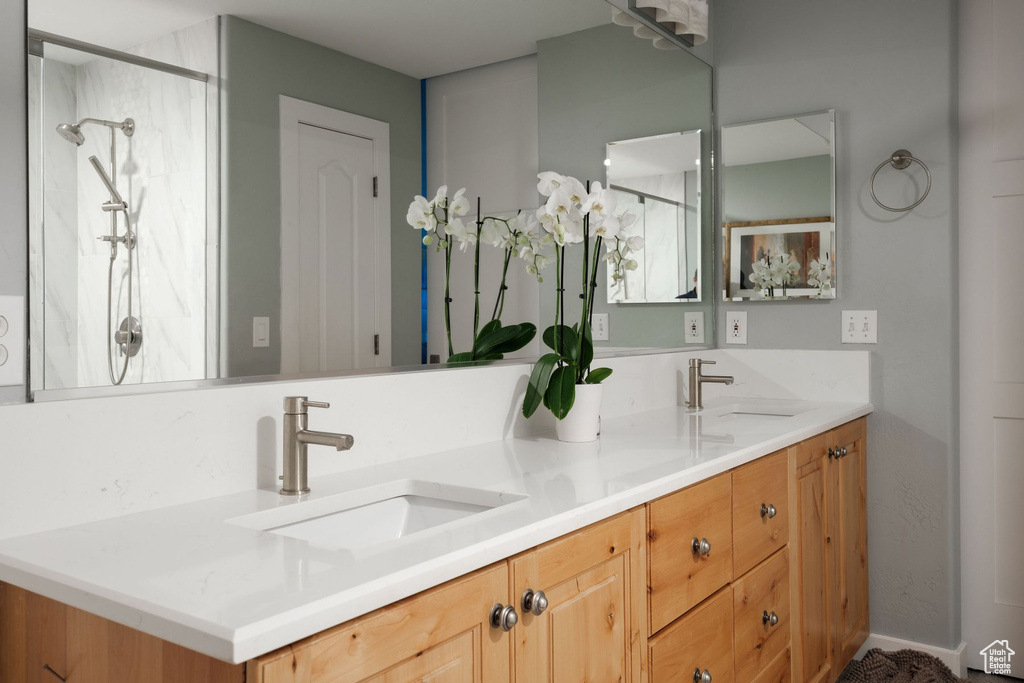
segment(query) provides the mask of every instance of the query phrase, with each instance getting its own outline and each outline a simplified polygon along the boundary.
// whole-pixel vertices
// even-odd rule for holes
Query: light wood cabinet
[[[243,665],[231,665],[8,584],[0,584],[0,683],[54,683],[61,676],[71,683],[107,683],[114,681],[157,683],[244,683],[245,674]]]
[[[586,681],[642,681],[646,640],[645,559],[645,514],[641,508],[541,546],[511,560],[513,595],[517,606],[522,607],[522,595],[528,590],[545,592],[548,607],[539,615],[523,610],[514,633],[514,680],[524,683]]]
[[[791,610],[789,583],[789,550],[784,548],[733,583],[735,676],[738,683],[751,683],[778,658],[782,657],[788,662],[790,657],[786,654],[790,644]]]
[[[733,576],[738,578],[789,542],[789,484],[788,455],[786,451],[780,451],[754,461],[735,470],[732,475],[733,489],[732,501],[733,533]]]
[[[791,574],[794,591],[794,680],[803,683],[829,682],[836,679],[867,638],[869,625],[868,608],[866,506],[866,419],[862,418],[789,448],[790,468],[795,484],[792,494],[791,542],[794,557]]]
[[[731,587],[726,587],[655,636],[650,639],[651,683],[695,683],[695,672],[709,671],[714,683],[734,683],[733,625],[733,593]]]
[[[732,578],[733,552],[732,523],[732,474],[725,473],[657,500],[648,505],[648,547],[650,558],[650,633],[657,632],[729,582]],[[705,539],[711,548],[707,553],[695,549],[694,539],[698,545]]]
[[[508,593],[508,564],[503,562],[328,630],[249,662],[247,683],[330,683],[431,681],[459,683],[507,683],[510,679],[510,634],[489,624],[490,608],[495,604],[506,604]]]
[[[828,492],[829,528],[832,540],[831,604],[832,653],[840,671],[850,661],[867,638],[869,628],[867,556],[866,421],[861,419],[838,428],[832,432],[831,446],[837,455],[831,459]]]

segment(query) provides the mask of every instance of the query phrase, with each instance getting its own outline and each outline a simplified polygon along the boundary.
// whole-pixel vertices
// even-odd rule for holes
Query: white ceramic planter
[[[603,393],[603,384],[582,384],[575,387],[576,394],[573,406],[568,415],[562,420],[556,422],[556,431],[557,437],[560,441],[578,443],[595,441],[599,437],[600,427],[600,410]]]

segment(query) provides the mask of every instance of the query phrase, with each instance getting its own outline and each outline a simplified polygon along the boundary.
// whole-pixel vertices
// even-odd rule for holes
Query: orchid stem
[[[501,281],[494,309],[491,320],[500,319],[503,309],[506,287],[506,279],[512,253],[512,249],[510,248],[505,250],[505,255]]]
[[[479,327],[480,307],[479,267],[480,265],[480,236],[483,223],[481,212],[481,200],[478,196],[477,209],[477,237],[475,246],[474,265],[474,293],[475,291],[474,306],[473,346],[475,346]]]
[[[560,327],[562,306],[562,247],[555,245],[556,267],[556,304],[554,334],[554,349],[559,355],[559,365],[562,365],[561,356],[562,356]]]

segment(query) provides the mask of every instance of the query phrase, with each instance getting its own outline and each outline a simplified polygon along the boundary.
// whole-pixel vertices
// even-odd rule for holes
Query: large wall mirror
[[[474,317],[550,325],[554,282],[539,239],[529,252],[492,231],[510,225],[525,227],[542,202],[537,174],[548,170],[617,186],[621,206],[637,205],[649,226],[672,213],[674,235],[645,233],[648,250],[635,271],[675,273],[637,306],[603,286],[609,275],[601,270],[597,309],[608,316],[607,339],[595,340],[598,352],[615,353],[680,347],[697,341],[684,336],[683,311],[701,313],[711,334],[712,202],[698,200],[711,184],[712,75],[705,50],[661,49],[612,21],[612,6],[604,0],[559,0],[525,3],[449,0],[441,13],[430,3],[290,3],[285,10],[270,0],[249,3],[106,0],[29,0],[30,389],[36,400],[129,390],[142,384],[350,373],[447,363],[449,328],[455,353],[472,346]],[[431,202],[444,186],[448,209],[461,208],[463,233],[437,234],[412,226],[410,205],[418,194]],[[653,138],[661,148],[632,179],[619,176],[618,152]],[[505,358],[539,356],[539,338]],[[679,180],[673,188],[656,187],[658,175]],[[441,239],[458,245],[447,264]],[[476,236],[477,215],[491,219]]]
[[[836,296],[835,150],[834,110],[722,127],[722,192],[723,262],[725,278],[724,300],[768,301],[799,298],[832,299]]]

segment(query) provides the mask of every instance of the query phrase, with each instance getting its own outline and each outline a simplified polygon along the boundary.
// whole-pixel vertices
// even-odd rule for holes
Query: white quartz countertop
[[[603,421],[601,440],[592,444],[563,444],[550,437],[509,439],[310,480],[311,493],[295,499],[257,490],[0,541],[0,579],[21,587],[225,661],[239,663],[788,446],[872,412],[871,404],[728,399],[711,404],[698,416],[676,407]],[[226,520],[290,506],[328,505],[333,497],[401,480],[480,488],[524,498],[455,522],[373,546],[344,551],[242,526]],[[798,414],[786,417],[735,414],[758,409],[781,406]]]

